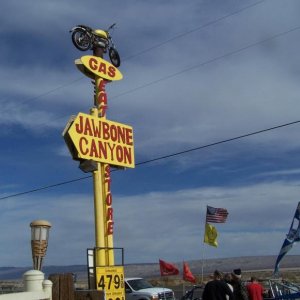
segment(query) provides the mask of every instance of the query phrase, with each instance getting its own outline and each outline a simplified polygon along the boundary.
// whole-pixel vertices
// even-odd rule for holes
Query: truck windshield
[[[154,287],[147,281],[143,279],[130,279],[132,280],[128,280],[128,283],[132,288],[133,289],[137,291],[138,290],[149,288],[150,288]]]

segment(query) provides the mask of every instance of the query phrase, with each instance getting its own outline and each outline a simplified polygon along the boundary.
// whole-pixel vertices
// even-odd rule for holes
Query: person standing
[[[232,292],[233,292],[232,279],[232,277],[230,273],[226,273],[224,276],[224,280],[229,287]],[[226,299],[229,300],[229,296],[227,294]]]
[[[251,276],[251,283],[250,283],[245,287],[247,288],[250,300],[263,300],[263,297],[264,289],[261,284],[259,284],[257,279],[254,275],[252,278]]]
[[[217,270],[215,270],[213,276],[213,280],[209,281],[205,286],[202,296],[202,300],[227,300],[226,296],[228,296],[230,300],[234,300],[233,294],[226,282],[222,280],[222,273]]]
[[[246,286],[244,284],[241,279],[242,275],[241,274],[241,269],[234,269],[232,273],[232,282],[234,298],[236,300],[249,300],[248,293]]]

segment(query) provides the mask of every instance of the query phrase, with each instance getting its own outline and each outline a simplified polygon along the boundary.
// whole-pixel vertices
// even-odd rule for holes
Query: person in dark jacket
[[[234,297],[232,292],[226,282],[222,280],[222,273],[217,270],[215,270],[213,276],[213,280],[209,281],[205,286],[202,296],[202,300],[227,300],[226,296],[228,296],[230,300],[234,300]]]
[[[249,300],[248,292],[246,287],[242,281],[241,279],[242,275],[241,273],[241,269],[234,269],[232,273],[232,282],[234,298],[236,300]]]

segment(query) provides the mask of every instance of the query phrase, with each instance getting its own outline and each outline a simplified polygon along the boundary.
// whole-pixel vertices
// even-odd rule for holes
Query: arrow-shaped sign
[[[85,159],[90,159],[95,161],[117,166],[134,168],[135,164],[134,157],[133,129],[129,126],[102,118],[95,117],[84,113],[80,113],[75,117],[74,121],[67,125],[63,133],[65,140],[74,159],[78,160]]]

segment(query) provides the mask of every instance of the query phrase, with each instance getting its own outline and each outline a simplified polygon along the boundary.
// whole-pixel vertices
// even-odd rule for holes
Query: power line
[[[157,79],[126,91],[122,92],[117,95],[110,97],[110,99],[115,99],[125,95],[127,95],[147,87],[154,85],[158,83],[172,78],[180,75],[186,72],[205,66],[209,64],[217,61],[234,55],[242,52],[249,49],[257,46],[264,43],[283,36],[292,32],[296,31],[300,29],[300,25],[290,29],[273,35],[267,38],[242,47],[213,58],[195,65],[186,68],[174,73],[168,75]],[[69,115],[64,115],[56,118],[53,120],[58,120],[62,118],[66,117]]]
[[[126,61],[143,54],[152,50],[160,47],[179,38],[200,30],[206,27],[210,26],[226,19],[230,17],[238,14],[244,11],[264,2],[266,0],[261,0],[250,5],[230,13],[224,16],[217,19],[211,21],[195,28],[185,32],[177,35],[162,42],[152,46],[137,53],[130,56],[124,58],[123,61]],[[40,98],[71,85],[85,78],[83,75],[82,77],[78,78],[67,83],[59,86],[41,94],[24,100],[21,104],[25,104]],[[61,118],[65,116],[60,117]]]
[[[178,152],[162,156],[144,161],[142,162],[136,163],[136,167],[157,161],[162,160],[176,156],[199,150],[229,142],[230,142],[248,137],[277,129],[293,125],[300,123],[300,120],[295,121],[279,125],[253,132],[245,134],[235,137],[208,144],[185,150]],[[87,179],[92,177],[92,175],[82,177],[50,185],[14,194],[2,197],[0,197],[0,200],[2,200],[19,196],[36,192],[43,190],[52,188],[79,181]]]
[[[164,45],[177,39],[195,32],[200,30],[204,28],[215,24],[228,18],[238,14],[246,10],[262,3],[266,1],[265,0],[261,0],[250,5],[230,13],[226,15],[216,19],[208,22],[195,28],[185,32],[177,35],[157,44],[150,47],[125,58],[125,60],[129,59],[128,60],[143,54],[160,47]]]
[[[35,192],[41,191],[43,190],[52,188],[67,184],[72,183],[78,181],[84,180],[91,177],[91,175],[83,177],[82,177],[75,179],[70,180],[58,183],[46,186],[34,189],[23,192],[17,193],[12,195],[1,197],[0,200],[4,200],[5,199],[19,196],[32,193]]]
[[[123,96],[144,88],[150,86],[177,76],[189,71],[196,69],[217,61],[227,57],[229,57],[259,45],[272,40],[283,36],[292,32],[296,31],[300,29],[300,25],[290,29],[276,34],[267,38],[248,45],[242,47],[211,59],[195,65],[193,65],[177,72],[168,75],[152,81],[132,89],[111,97],[109,98],[114,99]]]
[[[184,154],[198,150],[199,150],[210,147],[229,142],[237,140],[251,136],[280,128],[293,125],[299,123],[300,123],[300,119],[296,121],[280,125],[265,129],[246,134],[231,138],[223,140],[209,144],[193,148],[164,156],[163,156],[145,161],[140,163],[135,164],[137,165],[141,165],[149,163],[168,158]]]
[[[32,101],[36,100],[40,98],[48,95],[58,90],[65,88],[65,87],[73,84],[81,80],[86,77],[82,77],[73,80],[68,83],[61,85],[48,91],[36,96],[32,97],[29,98],[24,100],[23,102],[19,103],[20,104],[25,104]],[[3,100],[2,98],[1,100]]]

